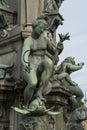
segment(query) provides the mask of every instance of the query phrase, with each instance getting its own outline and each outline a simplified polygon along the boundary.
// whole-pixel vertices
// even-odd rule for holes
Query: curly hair
[[[46,21],[46,20],[39,18],[37,18],[37,19],[33,21],[32,26],[33,29],[38,26],[43,27],[45,29],[46,29],[48,25]]]

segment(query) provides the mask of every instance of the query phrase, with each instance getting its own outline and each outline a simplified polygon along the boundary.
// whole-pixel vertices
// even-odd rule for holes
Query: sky
[[[61,6],[60,10],[60,14],[62,14],[64,19],[63,26],[60,26],[58,27],[56,36],[57,38],[57,43],[59,39],[58,38],[58,33],[64,33],[64,34],[68,32],[69,32],[69,33],[71,37],[70,36],[70,41],[68,41],[64,42],[64,50],[59,57],[60,57],[60,60],[59,65],[63,60],[64,59],[69,56],[75,57],[76,64],[77,63],[85,62],[83,63],[85,63],[82,69],[78,71],[74,72],[71,74],[72,80],[76,82],[83,91],[85,95],[85,91],[87,94],[87,14],[86,16],[87,10],[87,0],[64,0],[64,1]]]

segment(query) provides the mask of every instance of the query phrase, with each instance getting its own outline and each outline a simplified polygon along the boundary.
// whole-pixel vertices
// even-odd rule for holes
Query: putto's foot
[[[40,99],[42,102],[46,102],[46,100],[41,94],[37,94],[36,97]]]
[[[40,99],[41,101],[46,102],[46,99],[44,97],[40,97]]]

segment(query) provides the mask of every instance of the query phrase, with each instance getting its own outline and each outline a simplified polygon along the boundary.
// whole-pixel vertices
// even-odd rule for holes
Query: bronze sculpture
[[[60,34],[59,35],[60,40],[56,47],[54,40],[53,41],[53,36],[54,32],[59,25],[62,24],[63,19],[59,12],[59,8],[61,4],[64,1],[51,1],[43,12],[41,16],[36,19],[32,24],[32,33],[24,42],[22,50],[21,63],[22,61],[22,75],[24,80],[26,81],[27,85],[25,88],[24,93],[24,103],[25,107],[29,108],[29,104],[33,102],[32,101],[38,98],[43,102],[44,101],[45,103],[46,99],[44,97],[45,93],[43,93],[44,89],[49,83],[50,78],[53,76],[54,70],[54,65],[57,65],[58,59],[59,61],[58,56],[63,51],[64,45],[63,47],[63,43],[65,40],[69,40],[70,37],[68,32],[66,35]],[[72,81],[69,76],[71,72],[76,71],[82,68],[83,64],[83,63],[76,65],[74,59],[71,57],[67,58],[66,58],[62,64],[60,66],[58,70],[58,80],[61,80],[62,85],[67,87],[68,85],[68,88],[72,89],[73,94],[76,95],[77,100],[81,99],[83,96],[83,94],[81,90],[77,85],[77,84]],[[52,5],[51,11],[50,9],[50,5]]]
[[[59,67],[57,74],[58,72],[58,78],[61,82],[62,85],[66,87],[66,88],[71,90],[74,95],[76,95],[76,100],[79,101],[83,98],[84,95],[82,91],[78,85],[78,84],[71,80],[70,75],[71,73],[81,69],[83,67],[84,63],[83,62],[78,64],[76,64],[74,58],[72,57],[67,57],[61,64]]]
[[[60,16],[59,11],[55,14],[58,8],[53,8],[50,13],[48,7],[48,13],[47,13],[44,11],[42,15],[35,20],[32,24],[32,33],[25,41],[22,50],[21,63],[22,61],[22,75],[24,80],[26,81],[27,85],[25,88],[24,93],[24,106],[30,109],[30,104],[34,103],[35,99],[38,103],[38,98],[42,101],[40,102],[45,102],[46,100],[44,97],[44,95],[48,94],[49,92],[44,91],[44,89],[49,83],[49,79],[53,76],[54,66],[58,61],[58,56],[63,50],[63,43],[65,40],[69,40],[69,36],[70,37],[68,33],[64,35],[60,34],[60,36],[59,34],[60,40],[56,47],[54,40],[53,39],[53,34],[57,27],[61,24],[62,20],[63,20],[61,14]],[[15,111],[16,110],[20,111],[19,109],[15,109],[16,108],[12,107]],[[54,19],[54,20],[51,19],[55,18]],[[54,21],[57,20],[56,22]],[[51,4],[53,4],[52,2]],[[49,88],[48,89],[49,91]]]
[[[47,28],[48,25],[45,20],[38,18],[34,21],[33,26],[33,31],[31,36],[30,36],[25,40],[22,52],[22,58],[21,56],[22,61],[23,73],[23,77],[27,83],[27,85],[24,91],[24,103],[26,107],[30,109],[30,102],[31,104],[37,101],[38,103],[38,97],[40,101],[44,101],[47,99],[44,99],[43,94],[44,89],[48,84],[48,82],[51,77],[53,72],[54,64],[58,62],[55,61],[58,61],[58,55],[62,52],[63,48],[63,41],[66,39],[68,39],[68,34],[64,35],[64,37],[63,38],[61,34],[61,36],[59,44],[58,43],[57,47],[56,47],[52,38],[52,34],[51,33]],[[15,109],[14,107],[15,110],[20,111],[19,109]],[[42,108],[42,109],[46,110],[43,108]],[[21,113],[23,112],[22,110]],[[40,107],[39,105],[38,107]]]
[[[51,33],[50,34],[47,30],[46,32],[47,25],[46,21],[42,20],[38,20],[38,18],[33,24],[33,32],[31,36],[31,37],[28,38],[25,42],[23,47],[22,56],[22,63],[25,70],[25,72],[23,72],[26,76],[27,82],[29,83],[25,90],[24,95],[26,103],[27,101],[26,105],[28,105],[29,101],[30,101],[32,96],[33,96],[35,88],[38,82],[39,81],[40,81],[39,83],[40,89],[38,93],[37,94],[38,98],[39,96],[41,100],[44,100],[42,96],[42,92],[41,92],[43,88],[40,87],[46,85],[48,81],[52,74],[53,64],[52,59],[49,57],[52,57],[52,54],[49,52],[53,52],[51,53],[55,54],[56,46],[55,48],[52,44],[54,43],[50,43],[50,42],[52,38]],[[30,68],[28,68],[28,64],[23,61],[23,57],[28,61],[29,61],[30,65]],[[25,57],[24,57],[24,53],[28,50],[30,50],[26,53]],[[26,69],[30,70],[28,74],[28,70],[27,72]],[[48,37],[47,35],[48,32]],[[38,63],[37,61],[38,59]]]
[[[37,116],[37,117],[45,115],[57,115],[61,113],[62,112],[58,112],[54,111],[53,107],[47,108],[45,103],[46,101],[45,95],[49,94],[51,92],[52,88],[52,81],[50,84],[50,79],[56,76],[57,78],[57,82],[61,85],[67,89],[72,90],[72,95],[76,96],[76,101],[77,101],[81,100],[83,96],[83,92],[82,91],[76,83],[71,80],[70,76],[71,72],[77,71],[78,70],[82,68],[83,64],[84,63],[76,64],[73,58],[71,57],[66,58],[63,63],[59,66],[57,71],[55,71],[55,66],[57,66],[57,62],[59,61],[59,56],[63,50],[64,48],[63,43],[65,40],[69,40],[70,36],[69,37],[69,33],[62,35],[64,34],[59,34],[60,41],[59,41],[57,45],[55,43],[53,39],[54,32],[55,32],[58,26],[63,24],[63,20],[64,20],[62,16],[59,12],[59,9],[63,1],[64,0],[55,0],[51,2],[50,2],[46,9],[43,12],[40,17],[37,18],[32,24],[32,34],[26,39],[25,40],[23,45],[21,58],[22,68],[22,77],[26,84],[24,91],[24,106],[21,107],[23,108],[14,107],[10,107],[17,112],[22,114],[25,115],[30,118],[33,117],[34,120],[35,116]],[[50,4],[52,4],[52,8],[50,10]],[[4,79],[6,78],[4,75]],[[50,85],[51,83],[51,87],[49,87]],[[54,83],[54,78],[53,81]],[[29,121],[28,124],[29,126]]]
[[[60,38],[60,41],[57,47],[54,44],[54,40],[53,42],[52,36],[49,30],[45,30],[47,29],[47,27],[41,28],[43,31],[41,35],[41,29],[40,31],[40,33],[38,29],[38,31],[39,34],[36,34],[37,32],[34,31],[37,31],[36,28],[39,28],[40,30],[40,24],[42,24],[44,26],[43,20],[37,19],[34,23],[33,32],[31,36],[25,41],[22,53],[22,60],[23,66],[25,70],[24,71],[24,75],[26,75],[28,80],[26,81],[29,83],[30,83],[26,88],[24,94],[25,100],[27,103],[26,102],[27,106],[31,98],[34,93],[36,85],[38,88],[37,84],[39,85],[39,89],[36,95],[37,96],[42,100],[43,100],[42,93],[45,86],[47,85],[48,81],[52,75],[53,69],[54,64],[58,62],[58,54],[60,54],[61,53],[63,49],[63,45],[62,42],[66,39],[68,35],[64,35],[66,36],[64,38]],[[29,61],[30,68],[28,68],[28,63],[24,62],[25,58],[28,62]],[[30,79],[28,79],[28,74],[30,75]],[[28,60],[28,56],[30,57],[30,61]],[[26,55],[25,53],[26,51],[27,53]],[[47,26],[47,25],[48,24],[44,25]],[[39,37],[36,36],[38,35]],[[30,44],[31,42],[31,46]],[[25,56],[23,55],[25,54]],[[33,78],[32,76],[33,74]],[[28,99],[29,101],[27,101]],[[38,60],[35,60],[36,59]]]

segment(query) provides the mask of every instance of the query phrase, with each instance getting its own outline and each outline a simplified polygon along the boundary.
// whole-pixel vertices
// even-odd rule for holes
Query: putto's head
[[[37,18],[32,24],[32,26],[33,32],[39,35],[42,33],[43,33],[43,31],[47,29],[47,22],[43,19],[41,19]]]
[[[64,62],[71,63],[74,65],[75,65],[75,58],[73,57],[67,57],[64,61]]]

